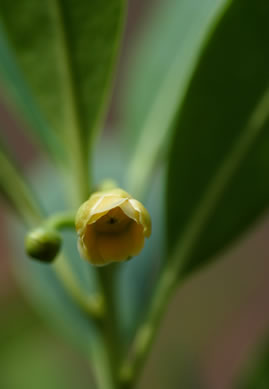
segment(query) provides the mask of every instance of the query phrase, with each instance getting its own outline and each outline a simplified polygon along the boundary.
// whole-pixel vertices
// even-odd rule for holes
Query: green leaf
[[[123,119],[122,127],[126,130],[126,146],[130,147],[131,162],[127,178],[127,186],[131,193],[140,193],[149,182],[148,178],[156,164],[162,159],[167,149],[167,141],[171,133],[171,125],[175,117],[176,112],[184,97],[188,84],[201,49],[201,45],[207,35],[208,30],[228,0],[166,0],[153,9],[144,24],[128,63],[127,74],[121,103]]]
[[[122,25],[124,4],[124,0],[103,0],[96,2],[84,0],[51,0],[43,2],[38,2],[31,0],[16,0],[12,2],[6,0],[2,0],[0,6],[0,14],[12,47],[16,50],[18,62],[30,87],[50,125],[60,133],[65,135],[61,138],[68,144],[68,151],[70,155],[75,155],[74,159],[81,159],[78,163],[81,171],[86,162],[82,159],[84,153],[87,158],[88,141],[92,141],[107,103],[108,88],[114,66]]]
[[[8,201],[11,205],[13,209],[17,212],[24,222],[28,224],[32,224],[40,222],[41,218],[40,206],[39,206],[35,195],[28,184],[23,176],[19,171],[15,163],[7,152],[0,139],[0,192]]]
[[[8,103],[13,109],[16,108],[27,122],[28,126],[25,127],[34,138],[34,140],[40,141],[57,161],[62,160],[66,157],[64,153],[63,147],[58,136],[51,128],[41,115],[31,94],[16,63],[15,59],[10,50],[7,44],[2,28],[0,26],[0,75],[3,91],[4,89],[4,97]]]
[[[268,129],[269,95],[268,89],[269,83],[269,56],[267,38],[269,31],[268,18],[269,6],[267,1],[233,0],[209,39],[203,52],[176,123],[168,169],[167,196],[167,232],[168,251],[173,252],[177,270],[183,267],[185,272],[198,267],[211,259],[246,230],[267,208],[269,199],[269,182],[268,178],[269,164],[269,134]]]

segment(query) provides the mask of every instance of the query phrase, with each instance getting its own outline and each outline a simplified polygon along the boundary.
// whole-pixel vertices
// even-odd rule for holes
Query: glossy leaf
[[[77,1],[73,0],[51,0],[43,2],[28,0],[16,0],[12,2],[6,0],[2,0],[0,4],[0,15],[11,44],[16,52],[18,62],[32,91],[51,126],[59,132],[67,135],[67,141],[72,142],[74,132],[78,132],[83,139],[82,146],[87,148],[87,140],[93,136],[93,130],[96,126],[104,109],[105,99],[115,60],[120,34],[122,27],[124,0],[104,0],[96,2],[81,0]]]
[[[130,191],[138,193],[149,183],[148,178],[157,162],[162,159],[167,149],[167,139],[170,134],[171,125],[177,110],[184,97],[187,86],[208,30],[228,0],[168,0],[158,2],[151,11],[149,17],[144,16],[139,30],[137,41],[127,63],[127,77],[124,84],[123,95],[121,103],[123,119],[122,127],[124,128],[126,136],[126,144],[131,150],[131,163],[127,178],[127,185]]]
[[[2,94],[1,99],[5,99],[5,101],[14,111],[14,109],[18,110],[28,125],[24,127],[35,140],[40,142],[56,161],[63,161],[66,156],[61,142],[55,131],[50,127],[40,112],[27,84],[23,78],[21,70],[16,63],[16,60],[9,48],[2,27],[0,30],[0,74]]]
[[[208,41],[194,75],[182,108],[177,118],[168,169],[167,196],[167,231],[168,251],[175,253],[174,261],[178,261],[178,269],[183,266],[185,272],[198,267],[211,259],[244,232],[267,208],[269,200],[269,152],[268,110],[269,104],[269,75],[268,71],[269,57],[267,37],[269,33],[268,17],[269,6],[267,1],[233,0]]]

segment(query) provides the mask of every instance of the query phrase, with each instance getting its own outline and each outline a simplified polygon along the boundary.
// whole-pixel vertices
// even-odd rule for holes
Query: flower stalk
[[[150,350],[158,330],[165,310],[177,285],[177,277],[176,273],[172,271],[171,267],[167,266],[163,272],[159,281],[152,299],[151,305],[144,321],[138,329],[135,336],[130,352],[120,369],[119,374],[120,380],[124,389],[129,389],[133,388],[135,383],[138,379]]]

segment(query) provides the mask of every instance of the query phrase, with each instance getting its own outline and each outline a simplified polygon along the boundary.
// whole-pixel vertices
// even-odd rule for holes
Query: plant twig
[[[73,271],[70,267],[65,256],[61,254],[52,265],[55,272],[58,278],[62,284],[68,292],[72,299],[74,300],[84,313],[86,313],[89,317],[98,321],[104,317],[105,310],[104,301],[101,295],[97,294],[93,295],[89,295],[86,291],[83,291],[78,283]]]
[[[95,326],[92,330],[92,338],[90,346],[90,357],[92,364],[93,371],[96,379],[97,387],[101,389],[118,389],[117,383],[115,382],[113,368],[109,356],[107,352],[107,345],[104,338],[102,333],[99,327]]]
[[[115,294],[115,279],[117,271],[117,264],[112,264],[107,266],[101,267],[97,269],[100,285],[101,290],[103,294],[105,302],[105,309],[106,307],[105,316],[106,314],[103,324],[103,332],[106,344],[108,356],[109,358],[113,374],[113,378],[115,386],[118,387],[119,382],[117,373],[118,371],[121,352],[121,347],[122,343],[120,339],[119,333],[117,311],[115,301],[116,303]]]
[[[122,388],[127,389],[132,388],[137,379],[147,357],[156,334],[159,328],[160,322],[169,300],[177,284],[177,278],[176,273],[172,272],[168,265],[161,277],[154,295],[150,309],[144,322],[138,330],[133,343],[129,357],[123,364],[119,373],[119,379],[122,384]]]
[[[59,212],[54,214],[46,219],[44,223],[44,226],[53,228],[57,230],[59,230],[67,228],[75,228],[75,218],[76,212],[72,211],[62,211],[64,212]]]

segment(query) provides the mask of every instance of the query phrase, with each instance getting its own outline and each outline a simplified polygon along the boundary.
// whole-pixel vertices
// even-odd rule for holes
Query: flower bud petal
[[[139,221],[142,226],[143,224],[144,229],[144,233],[146,237],[150,237],[151,233],[152,226],[151,225],[151,219],[149,213],[145,207],[138,201],[134,199],[131,199],[130,202],[133,207],[139,214]]]
[[[150,236],[151,232],[151,224],[150,215],[142,204],[138,201],[134,199],[126,192],[121,189],[120,188],[94,193],[86,202],[82,204],[77,213],[76,220],[76,227],[78,235],[78,248],[81,256],[89,260],[92,264],[99,265],[104,265],[113,262],[118,262],[126,260],[135,255],[138,255],[144,245],[144,238]]]

